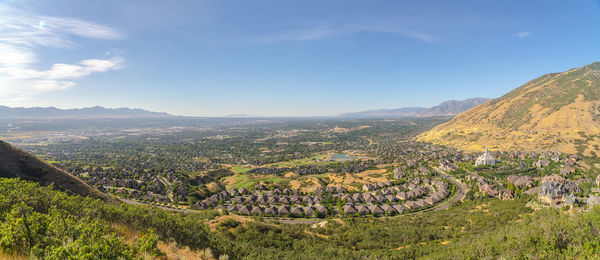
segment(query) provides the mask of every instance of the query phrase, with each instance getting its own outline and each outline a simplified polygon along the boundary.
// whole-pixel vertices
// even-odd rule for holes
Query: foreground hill
[[[213,244],[206,229],[203,216],[199,214],[189,215],[171,213],[152,207],[112,203],[101,200],[68,195],[64,192],[40,186],[36,183],[13,178],[9,179],[0,177],[0,259],[211,259],[219,251],[199,251]]]
[[[600,152],[600,61],[589,65],[564,72],[547,74],[531,81],[499,98],[473,108],[457,116],[448,122],[437,126],[431,130],[420,135],[418,140],[456,147],[467,150],[480,150],[485,146],[495,149],[510,150],[518,150],[522,149],[538,151],[547,150],[557,150],[568,153],[581,153],[588,156]]]
[[[418,107],[409,107],[393,109],[382,109],[342,114],[343,117],[359,117],[371,118],[394,117],[426,117],[449,116],[455,116],[473,107],[488,101],[490,99],[484,98],[472,98],[460,101],[454,100],[446,101],[436,106],[430,108]]]
[[[54,183],[55,187],[61,190],[80,195],[85,196],[108,199],[108,196],[102,193],[71,174],[57,168],[44,162],[33,156],[14,147],[6,142],[0,141],[0,177],[9,178],[17,178],[37,182],[44,186]]]
[[[172,115],[165,113],[147,111],[142,109],[120,108],[106,108],[98,106],[85,108],[69,109],[60,109],[52,107],[48,107],[44,108],[40,107],[24,108],[23,107],[13,108],[5,106],[0,106],[0,119],[87,119],[110,118],[157,118],[174,117]]]
[[[454,205],[447,210],[414,215],[409,217],[324,219],[318,226],[286,224],[273,221],[263,222],[259,219],[222,215],[215,212],[200,212],[196,214],[169,213],[153,207],[111,203],[69,195],[31,182],[0,178],[0,259],[165,259],[258,259],[529,259],[596,259],[599,253],[600,207],[586,212],[567,212],[548,208],[535,211],[525,206],[532,198],[526,195],[515,200],[501,200],[488,198],[481,201],[467,201]]]

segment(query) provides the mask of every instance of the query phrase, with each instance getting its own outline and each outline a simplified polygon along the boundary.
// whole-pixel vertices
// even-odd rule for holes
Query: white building
[[[495,165],[497,161],[496,160],[489,152],[487,146],[486,149],[485,153],[484,153],[476,159],[475,166],[484,165]]]

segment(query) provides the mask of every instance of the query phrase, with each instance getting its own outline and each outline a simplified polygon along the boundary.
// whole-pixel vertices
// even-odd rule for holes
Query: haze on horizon
[[[451,99],[461,100],[474,97],[495,98],[548,71],[563,71],[600,60],[600,10],[598,1],[507,1],[497,2],[467,1],[430,1],[426,2],[398,1],[365,2],[361,1],[190,1],[177,3],[161,1],[25,1],[0,1],[0,104],[14,107],[51,106],[62,108],[99,106],[112,107],[132,107],[189,116],[221,116],[233,114],[245,114],[265,116],[320,116],[372,109],[422,106],[429,107]]]

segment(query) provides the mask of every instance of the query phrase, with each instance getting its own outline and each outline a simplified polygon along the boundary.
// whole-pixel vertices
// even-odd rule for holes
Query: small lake
[[[351,160],[356,159],[356,157],[352,157],[345,154],[336,154],[329,158],[332,160]]]

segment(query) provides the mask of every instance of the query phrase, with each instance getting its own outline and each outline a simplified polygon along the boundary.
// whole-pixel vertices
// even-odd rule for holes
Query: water
[[[333,155],[330,159],[335,160],[349,160],[356,159],[356,157],[351,157],[345,154],[335,154],[337,155]]]

